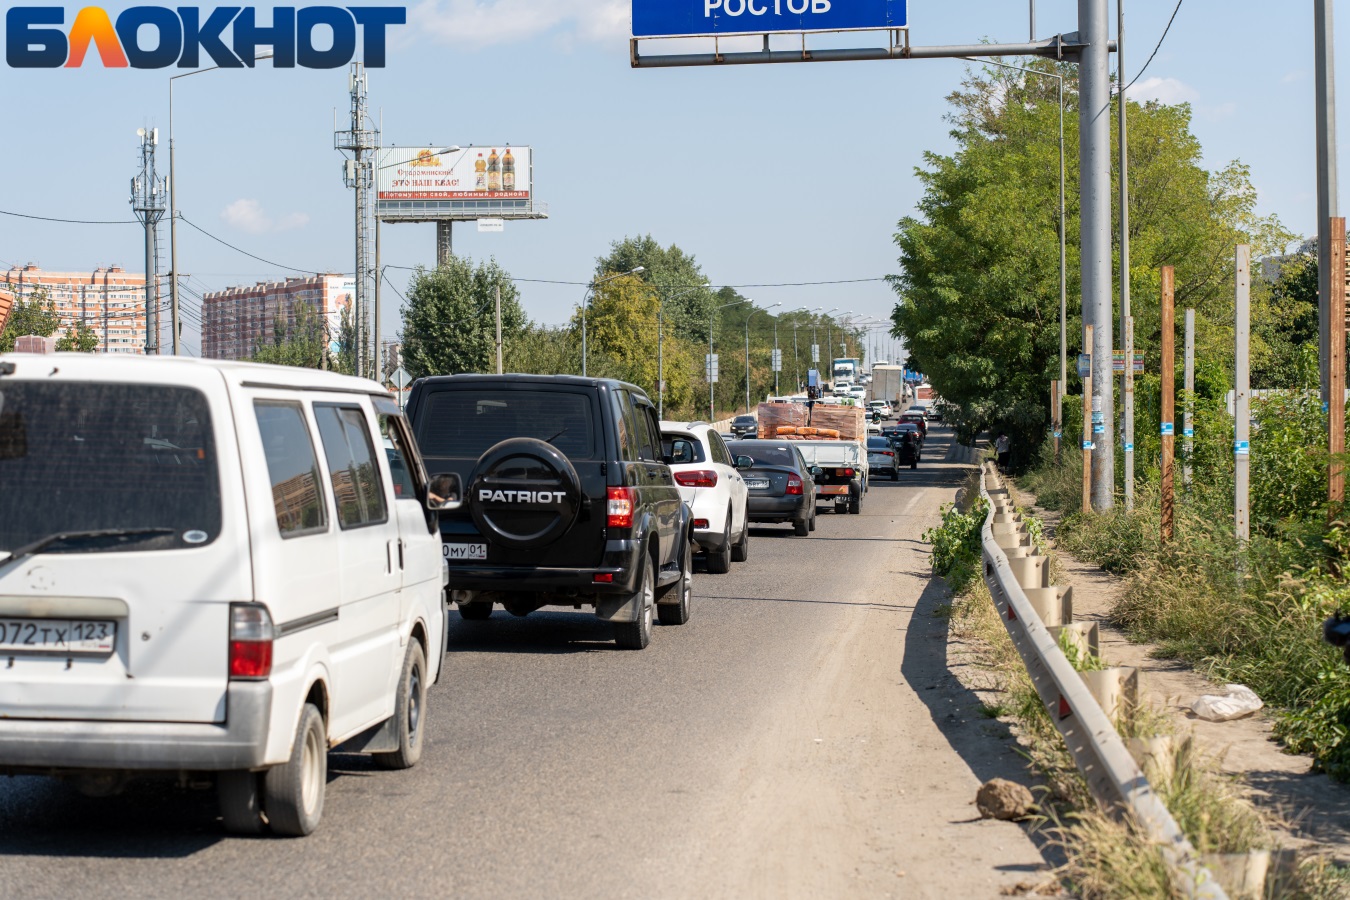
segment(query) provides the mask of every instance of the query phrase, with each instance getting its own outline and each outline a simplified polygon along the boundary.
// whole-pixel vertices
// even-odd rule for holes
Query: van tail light
[[[682,486],[698,488],[708,488],[715,487],[718,481],[718,476],[716,472],[711,470],[695,470],[676,473],[674,477],[677,483]]]
[[[633,524],[634,500],[634,490],[629,487],[607,487],[607,528],[631,528]]]
[[[269,677],[272,667],[275,632],[272,620],[265,606],[254,603],[237,603],[230,606],[229,652],[229,678],[234,679],[258,680]]]
[[[794,475],[789,477],[786,489],[785,494],[791,496],[800,496],[803,492],[803,482],[801,478]]]

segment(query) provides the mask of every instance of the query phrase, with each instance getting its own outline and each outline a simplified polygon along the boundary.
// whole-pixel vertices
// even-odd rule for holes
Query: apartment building
[[[145,302],[146,279],[144,273],[131,273],[116,265],[78,272],[50,272],[31,263],[8,268],[0,279],[0,328],[16,298],[29,299],[45,291],[62,321],[55,337],[63,336],[78,323],[82,323],[94,331],[99,341],[96,352],[144,354],[146,341]]]
[[[260,282],[250,286],[238,286],[204,294],[202,308],[202,357],[219,359],[249,359],[261,344],[270,343],[279,330],[286,333],[295,329],[298,308],[303,304],[321,317],[330,340],[337,339],[343,309],[350,307],[355,293],[355,278],[338,274],[323,274],[313,276],[288,278],[283,281]]]

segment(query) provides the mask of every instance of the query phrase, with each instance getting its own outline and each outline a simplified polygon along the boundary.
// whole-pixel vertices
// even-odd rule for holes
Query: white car
[[[682,498],[691,511],[694,522],[694,540],[706,555],[707,570],[714,574],[727,573],[731,563],[748,560],[749,548],[748,494],[746,485],[737,460],[732,457],[721,436],[706,423],[663,421],[661,425],[663,454],[669,465]]]
[[[889,402],[884,400],[873,400],[868,405],[868,414],[870,415],[875,412],[879,412],[883,419],[888,419],[893,415],[893,411]]]
[[[114,793],[135,776],[158,775],[185,781],[214,780],[225,829],[239,833],[309,834],[322,818],[329,750],[372,753],[379,768],[406,768],[418,762],[425,741],[427,688],[441,673],[446,627],[443,591],[448,578],[434,509],[455,507],[461,493],[456,475],[429,478],[400,409],[375,382],[307,369],[194,359],[65,353],[52,355],[0,354],[0,658],[0,774],[56,774],[90,795]]]

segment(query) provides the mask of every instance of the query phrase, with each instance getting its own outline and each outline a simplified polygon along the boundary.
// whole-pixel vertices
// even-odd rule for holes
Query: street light
[[[832,326],[835,318],[827,313],[827,345],[830,350],[830,357],[833,361],[832,330]],[[833,363],[831,363],[830,371],[831,377],[831,383],[833,383],[834,378]],[[854,311],[848,310],[843,313],[843,315],[851,315]],[[831,313],[839,308],[836,307]]]
[[[706,371],[709,385],[710,399],[710,414],[709,423],[715,421],[715,383],[713,379],[713,338],[716,313],[722,309],[748,302],[748,298],[742,298],[710,309],[709,348]]]
[[[583,367],[582,376],[587,377],[587,322],[586,315],[589,298],[596,287],[618,278],[641,273],[645,271],[645,267],[639,265],[633,269],[623,273],[618,273],[599,280],[594,280],[589,284],[583,297],[582,312],[583,340]]]
[[[796,380],[794,394],[802,389],[802,383],[800,375],[800,369],[797,331],[800,325],[798,321],[794,320],[793,326],[794,330],[794,376]],[[789,312],[803,312],[816,313],[823,309],[823,307],[818,307],[813,310],[804,306]]]
[[[750,320],[756,312],[765,311],[781,306],[781,301],[763,309],[753,308],[747,316],[745,322],[745,353],[746,375],[746,403],[745,407],[748,414],[750,407],[750,363],[749,340],[749,328]]]
[[[813,347],[818,354],[818,315],[813,321],[813,332],[812,337],[813,343]],[[823,313],[827,317],[840,308],[835,307]],[[819,365],[820,360],[816,359],[812,361]],[[821,308],[819,307],[815,310],[818,314]],[[828,329],[827,331],[827,343],[828,341]]]
[[[662,286],[656,285],[659,299],[658,320],[658,418],[663,418],[664,379],[663,374],[663,325],[664,303],[668,299]],[[686,288],[670,297],[671,299],[701,288],[708,288],[708,283],[705,279],[703,283]]]
[[[173,94],[174,82],[178,79],[215,70],[222,67],[217,65],[169,77],[169,171],[171,234],[171,269],[170,273],[172,349],[174,355],[179,355],[180,349],[179,295],[176,241],[176,226],[178,215],[176,201],[175,145],[173,133]],[[273,53],[269,51],[255,56],[253,62],[272,58]]]

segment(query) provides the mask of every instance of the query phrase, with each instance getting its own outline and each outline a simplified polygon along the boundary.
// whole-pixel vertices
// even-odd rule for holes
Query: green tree
[[[324,368],[328,341],[323,320],[309,303],[299,302],[294,306],[293,323],[279,314],[274,320],[273,334],[268,342],[260,341],[250,359],[255,362],[276,364],[319,369]],[[329,360],[329,366],[339,371],[351,372],[350,368],[343,368],[340,359]]]
[[[403,351],[405,367],[414,378],[431,375],[495,371],[495,344],[494,289],[500,288],[504,351],[527,330],[528,321],[520,305],[518,292],[509,274],[493,260],[474,266],[470,259],[453,256],[445,265],[433,270],[419,268],[414,275],[403,310]]]
[[[1310,240],[1286,257],[1268,263],[1276,270],[1270,288],[1253,297],[1252,324],[1252,383],[1259,388],[1299,388],[1316,387],[1319,378],[1318,355],[1318,265],[1316,240]]]
[[[26,299],[17,296],[3,330],[0,334],[0,352],[13,352],[17,337],[31,335],[49,337],[61,327],[61,320],[45,289],[38,288]]]
[[[56,343],[56,350],[64,352],[73,352],[92,353],[96,351],[100,342],[97,333],[91,328],[81,322],[75,322]]]
[[[628,237],[612,243],[608,254],[597,259],[595,274],[597,279],[617,273],[629,272],[641,265],[645,270],[637,276],[666,297],[665,322],[669,332],[688,340],[707,344],[709,314],[717,303],[711,289],[687,289],[704,284],[707,280],[695,258],[673,243],[668,247],[663,247],[648,233],[639,237]]]

